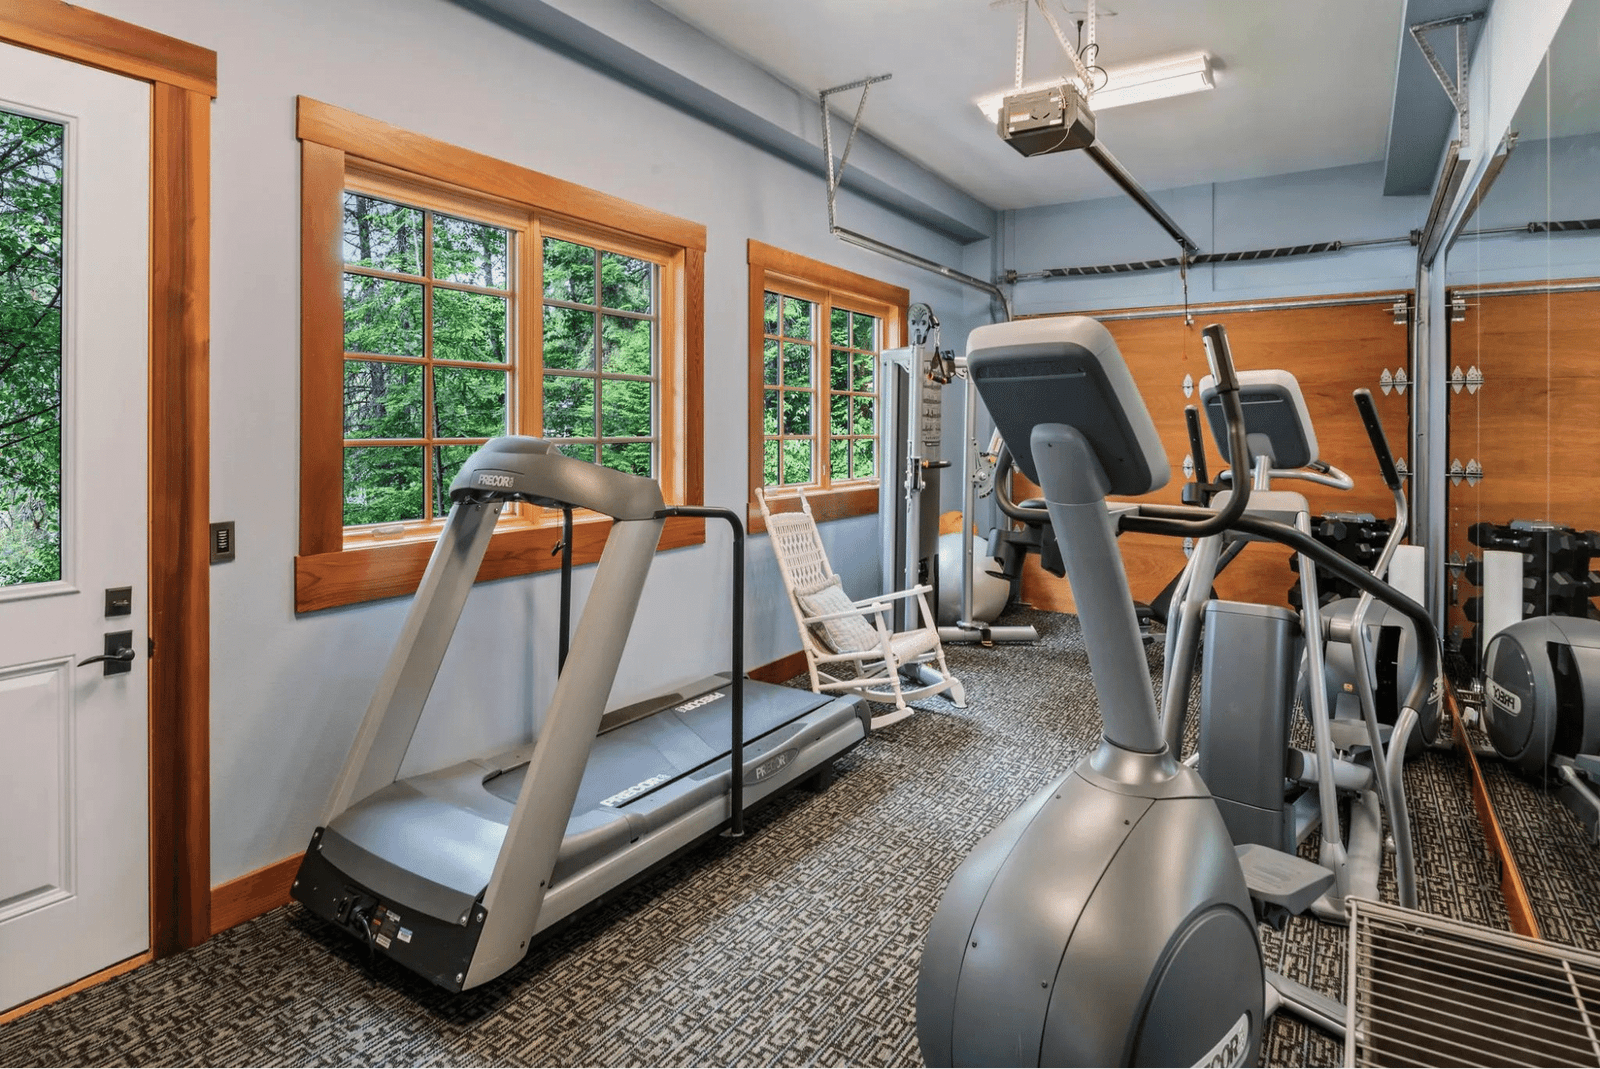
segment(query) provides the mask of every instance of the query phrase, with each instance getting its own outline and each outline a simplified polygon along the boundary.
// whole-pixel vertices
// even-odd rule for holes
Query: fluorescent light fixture
[[[1088,102],[1091,110],[1097,114],[1109,108],[1209,90],[1214,88],[1210,54],[1202,52],[1142,63],[1107,68],[1107,81],[1104,87],[1093,93]],[[975,102],[991,123],[997,122],[1002,100],[1018,90],[1008,89],[978,98]],[[1060,82],[1060,78],[1025,85],[1023,91],[1038,90]]]

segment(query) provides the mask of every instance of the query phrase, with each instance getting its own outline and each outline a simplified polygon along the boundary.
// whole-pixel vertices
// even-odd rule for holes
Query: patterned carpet
[[[709,1065],[920,1065],[912,1011],[918,959],[925,932],[950,874],[979,838],[1098,739],[1098,719],[1076,621],[1071,617],[1024,611],[1013,621],[1036,623],[1045,637],[1040,647],[950,648],[950,664],[968,686],[968,710],[929,700],[918,715],[878,733],[841,762],[838,782],[821,794],[795,792],[758,814],[746,843],[711,842],[552,939],[501,980],[461,996],[448,996],[324,928],[295,905],[277,910],[201,946],[54,1004],[0,1029],[0,1064],[279,1065],[397,1064]],[[1462,768],[1450,754],[1426,754],[1408,769],[1425,909],[1504,928],[1496,871],[1485,855]],[[1516,780],[1497,785],[1512,839],[1539,861],[1531,882],[1552,936],[1600,945],[1600,894],[1594,857],[1552,797]],[[1312,921],[1299,921],[1267,940],[1270,964],[1295,979],[1342,998],[1344,932]],[[1340,1064],[1342,1045],[1289,1019],[1273,1023],[1265,1054],[1272,1064]]]

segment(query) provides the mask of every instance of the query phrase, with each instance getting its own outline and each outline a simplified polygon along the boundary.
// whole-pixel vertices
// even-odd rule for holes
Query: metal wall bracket
[[[1404,457],[1396,459],[1395,464],[1396,472],[1403,481],[1409,478],[1411,474]]]
[[[1471,487],[1476,487],[1484,477],[1484,470],[1480,462],[1474,458],[1469,460],[1464,467],[1458,458],[1453,459],[1447,473],[1453,486],[1458,486],[1464,481]]]
[[[1182,382],[1181,387],[1184,395],[1187,399],[1193,396],[1194,388],[1194,382],[1191,375],[1186,374]]]
[[[1186,480],[1193,478],[1195,470],[1193,456],[1186,453],[1183,459],[1182,466],[1182,471],[1183,475]]]
[[[1470,395],[1476,393],[1484,384],[1484,376],[1482,371],[1473,364],[1464,374],[1458,365],[1453,369],[1449,382],[1453,392],[1459,394],[1464,387]]]
[[[1391,309],[1393,316],[1394,325],[1406,326],[1410,323],[1411,315],[1411,307],[1407,297],[1401,296],[1396,299]]]
[[[1452,296],[1449,304],[1450,318],[1451,322],[1465,322],[1468,305],[1464,297],[1456,296]]]
[[[1410,383],[1404,368],[1398,368],[1392,373],[1387,369],[1383,369],[1379,381],[1380,389],[1385,395],[1389,395],[1391,391],[1400,396],[1404,395]]]

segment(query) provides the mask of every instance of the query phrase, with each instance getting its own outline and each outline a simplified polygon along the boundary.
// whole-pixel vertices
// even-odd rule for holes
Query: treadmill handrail
[[[733,583],[731,611],[731,681],[730,819],[726,834],[731,838],[741,838],[745,835],[743,794],[744,786],[743,734],[744,730],[744,633],[745,527],[737,512],[719,507],[682,505],[663,508],[655,516],[660,519],[676,516],[723,519],[729,524],[733,539],[732,565]]]

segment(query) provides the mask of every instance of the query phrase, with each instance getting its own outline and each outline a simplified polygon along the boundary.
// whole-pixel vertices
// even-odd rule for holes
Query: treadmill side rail
[[[503,508],[502,502],[478,503],[458,502],[451,510],[392,653],[341,772],[321,823],[328,826],[345,809],[395,780]]]
[[[488,916],[464,986],[471,987],[499,975],[520,960],[535,929],[565,831],[566,819],[551,819],[551,814],[571,814],[590,750],[596,736],[665,520],[616,521],[608,537],[585,607],[572,641],[572,650],[547,712],[484,901]]]

